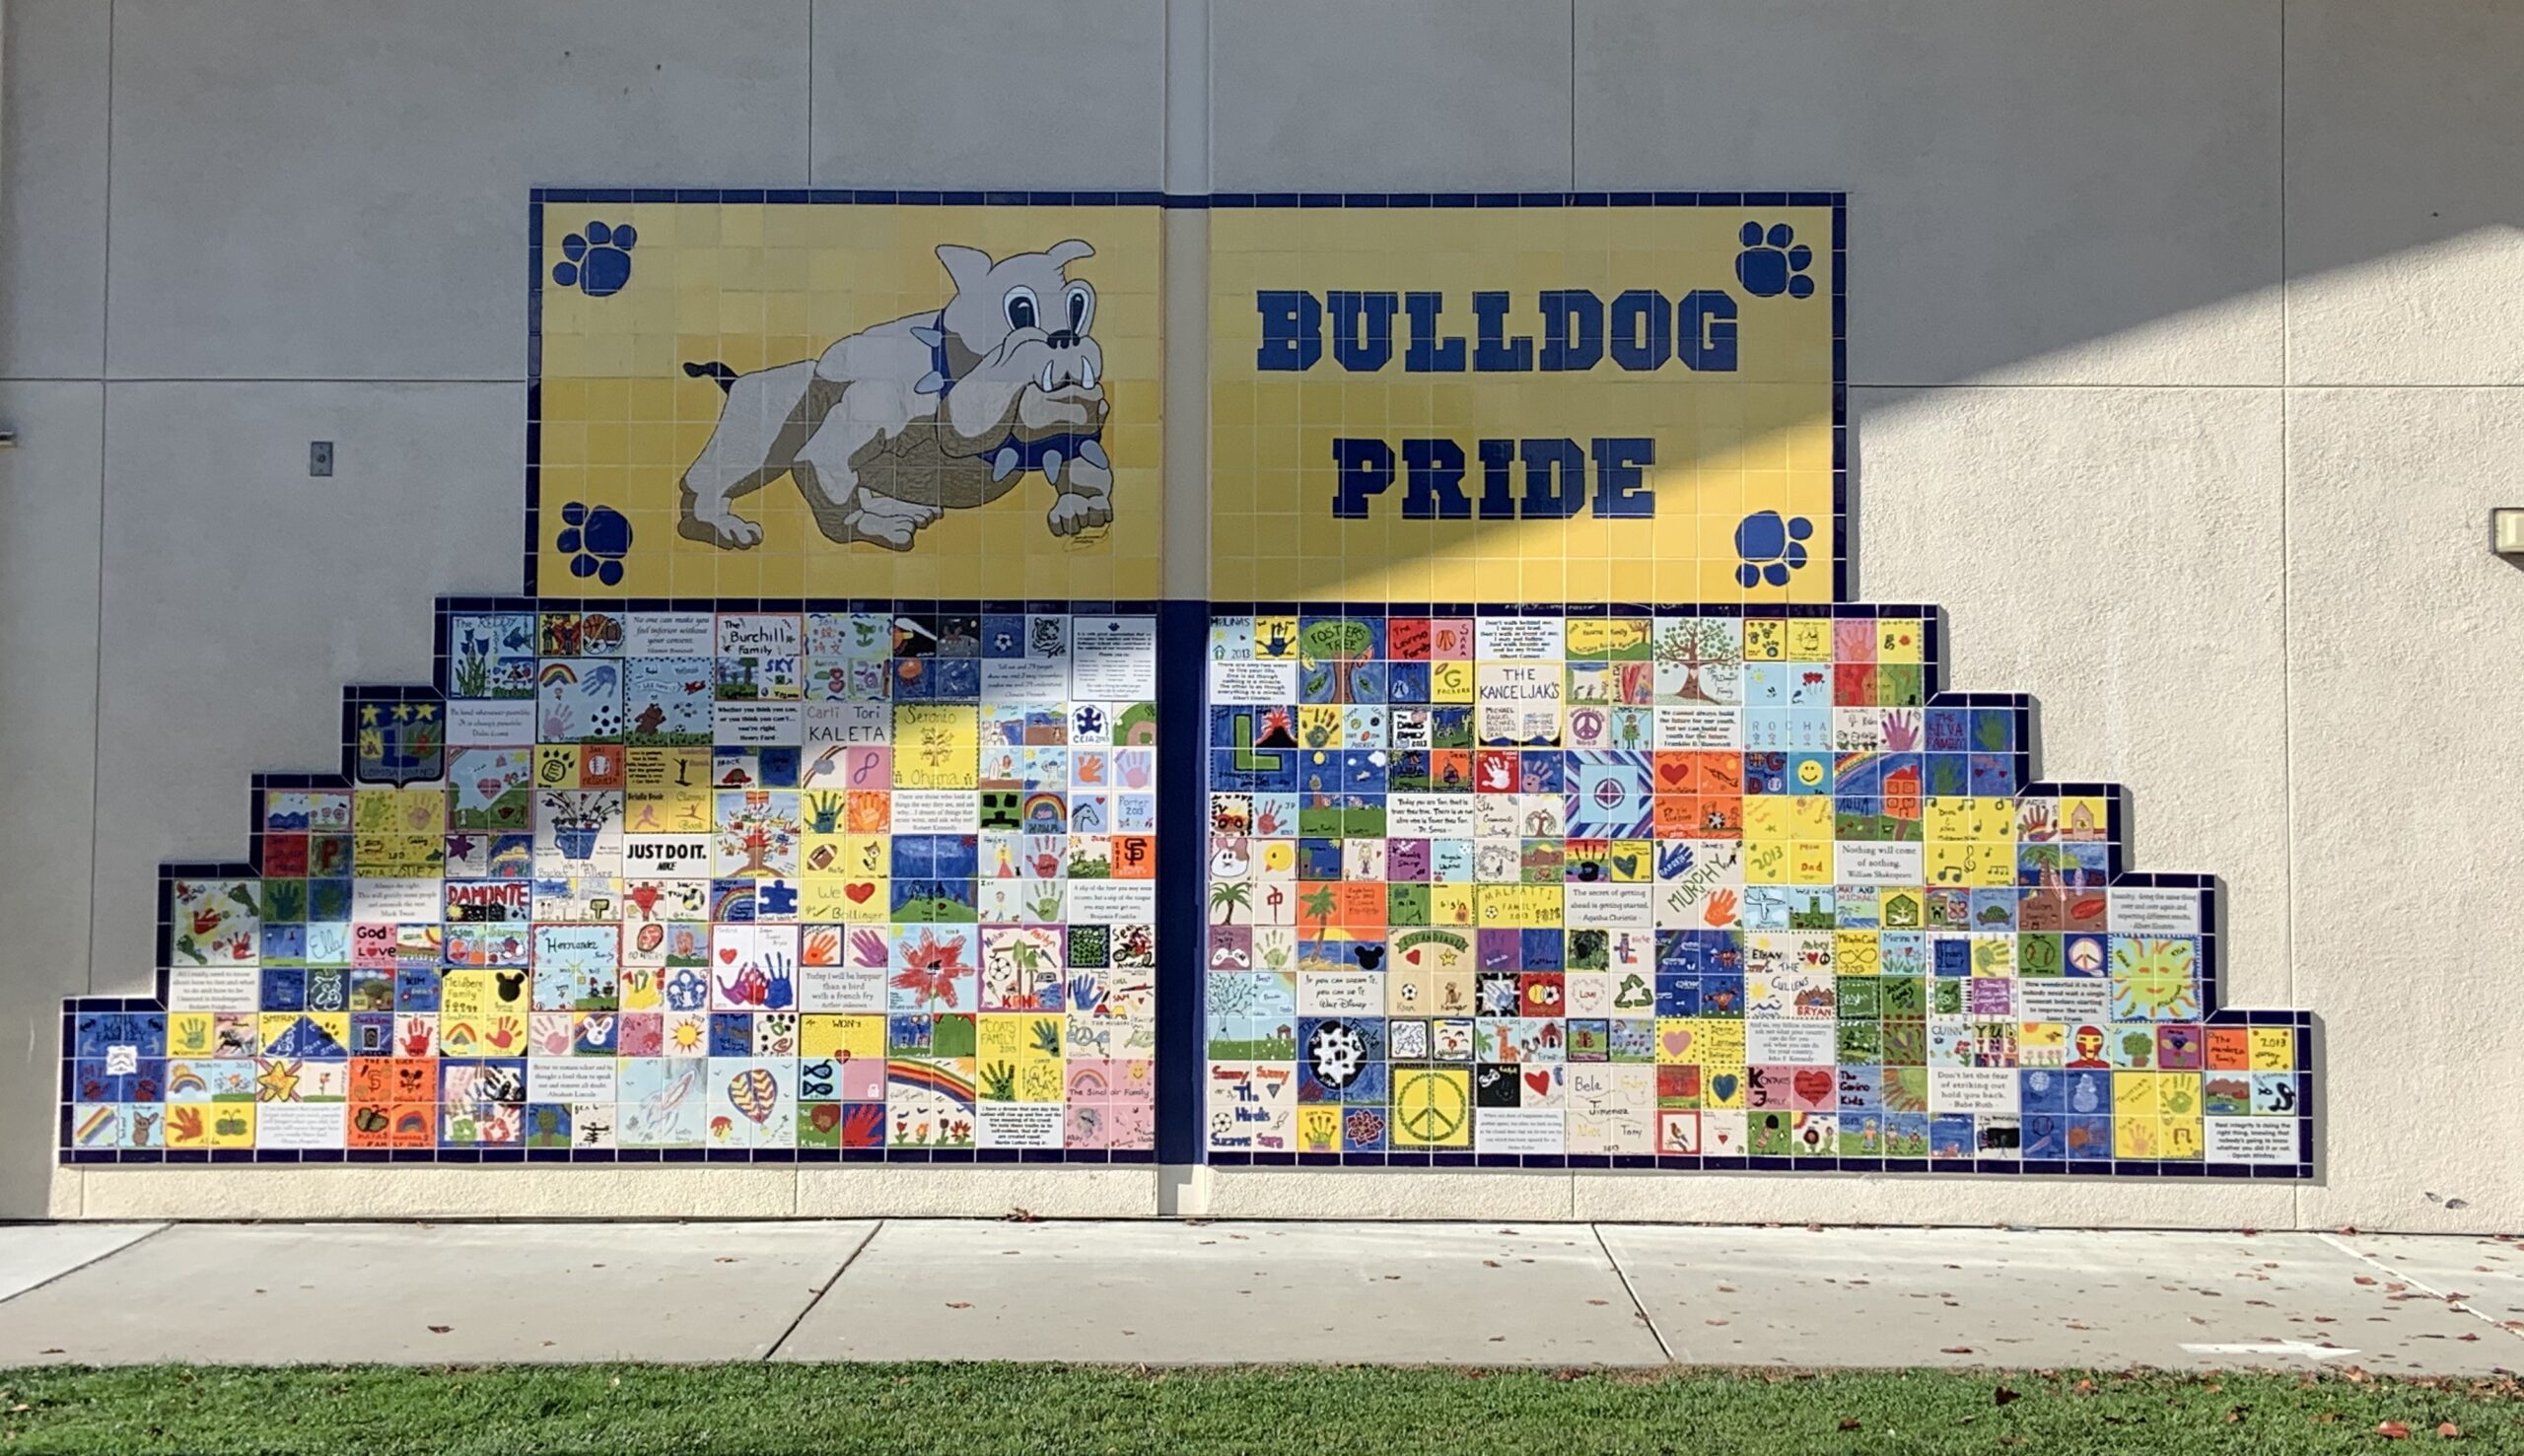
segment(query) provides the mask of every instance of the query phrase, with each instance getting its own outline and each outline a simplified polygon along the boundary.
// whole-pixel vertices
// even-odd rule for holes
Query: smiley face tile
[[[2221,1005],[2213,880],[2127,867],[2114,786],[2033,781],[2024,697],[1945,690],[1933,611],[1847,600],[1841,198],[1828,193],[1209,198],[1209,602],[1158,602],[1162,200],[1149,195],[696,192],[540,193],[526,239],[536,283],[524,594],[441,601],[430,684],[345,689],[338,766],[257,779],[247,857],[163,870],[157,987],[65,1007],[59,1141],[68,1161],[1038,1161],[1477,1167],[2312,1175],[2310,1018]],[[1159,1097],[1160,1046],[1199,1075]]]
[[[266,782],[249,864],[168,877],[164,1000],[75,1003],[65,1075],[67,1149],[128,1158],[195,1148],[291,1157],[368,1149],[471,1159],[499,1150],[607,1159],[627,1150],[870,1157],[1002,1153],[1100,1161],[1149,1157],[1154,1145],[1157,764],[1155,626],[1147,608],[858,600],[822,608],[632,610],[545,596],[526,610],[448,606],[444,690],[360,690],[348,708],[350,776]]]
[[[2301,1014],[2225,1012],[2216,1005],[2213,885],[2206,877],[2126,870],[2111,787],[2030,783],[2022,697],[1939,691],[1932,617],[1916,608],[1832,607],[1788,617],[1729,603],[1704,608],[1325,607],[1284,616],[1220,608],[1210,638],[1204,1139],[1214,1160],[1348,1164],[2153,1171],[2169,1163],[2236,1175],[2307,1171],[2308,1051]]]

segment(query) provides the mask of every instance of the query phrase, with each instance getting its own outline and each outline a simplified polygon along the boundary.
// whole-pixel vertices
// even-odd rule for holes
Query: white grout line
[[[2524,1331],[2512,1330],[2503,1322],[2412,1276],[2397,1270],[2382,1260],[2355,1248],[2331,1232],[2319,1232],[2316,1237],[2330,1246],[2411,1287],[2443,1301],[2449,1308],[2468,1314],[2512,1337],[2524,1339]]]
[[[1618,1261],[1603,1238],[1600,1225],[1591,1221],[1586,1225],[1596,1239],[1598,1246],[1633,1303],[1634,1309],[1651,1336],[1665,1361],[1670,1364],[1678,1362],[1673,1352],[1651,1315],[1647,1311]]]

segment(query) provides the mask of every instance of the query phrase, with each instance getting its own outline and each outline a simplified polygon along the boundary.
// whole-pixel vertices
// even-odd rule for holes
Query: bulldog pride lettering
[[[1565,205],[1569,199],[1369,199],[1380,205],[1214,210],[1212,274],[1213,576],[1220,594],[1292,599],[1552,600],[1565,598],[1831,600],[1838,556],[1837,216],[1829,203],[1709,206],[1641,196],[1623,205]]]
[[[1612,357],[1623,369],[1639,372],[1659,369],[1682,339],[1680,358],[1689,369],[1724,371],[1735,368],[1735,302],[1724,290],[1694,291],[1682,299],[1677,327],[1675,304],[1653,288],[1624,291],[1612,306]],[[1547,336],[1538,363],[1531,336],[1507,337],[1511,296],[1504,291],[1475,293],[1471,300],[1479,338],[1469,366],[1479,372],[1585,371],[1606,356],[1606,307],[1601,299],[1586,289],[1542,292],[1537,305]],[[1409,314],[1405,369],[1421,373],[1461,373],[1467,368],[1464,338],[1440,336],[1445,298],[1437,292],[1332,292],[1333,358],[1346,370],[1374,374],[1392,361],[1394,316],[1398,309]],[[1263,323],[1258,369],[1305,371],[1322,358],[1325,306],[1315,295],[1301,291],[1264,290],[1255,299]]]
[[[66,1007],[59,1139],[70,1163],[1042,1163],[2313,1176],[2310,1018],[2220,1005],[2218,885],[2129,867],[2117,786],[2036,778],[2027,697],[1944,686],[1935,608],[1848,599],[1842,199],[1835,194],[1239,195],[661,191],[542,192],[531,206],[524,584],[519,595],[440,598],[429,682],[345,688],[339,763],[254,779],[245,858],[162,866],[156,985]],[[1167,340],[1168,206],[1208,214],[1207,338]],[[1208,517],[1207,599],[1160,599],[1163,510]],[[1163,430],[1169,341],[1207,361],[1208,448]]]
[[[1545,290],[1536,301],[1545,338],[1538,357],[1532,336],[1507,336],[1510,294],[1485,291],[1471,296],[1478,341],[1468,354],[1463,336],[1441,337],[1442,293],[1330,292],[1331,358],[1341,370],[1373,375],[1394,362],[1394,317],[1399,311],[1409,318],[1402,368],[1411,373],[1560,373],[1588,371],[1606,359],[1606,304],[1589,289]],[[1734,299],[1722,290],[1689,292],[1679,307],[1652,288],[1623,292],[1611,307],[1611,358],[1624,371],[1650,372],[1677,358],[1689,370],[1732,371],[1736,367]],[[1480,439],[1474,447],[1481,467],[1478,514],[1482,520],[1563,519],[1589,507],[1587,456],[1569,439]],[[1441,436],[1402,440],[1399,454],[1409,471],[1402,516],[1411,519],[1461,520],[1477,514],[1464,488],[1467,459],[1464,444]],[[1263,329],[1255,366],[1262,371],[1308,371],[1324,359],[1325,303],[1309,292],[1266,289],[1255,296]],[[1598,437],[1592,442],[1592,511],[1604,517],[1648,517],[1655,512],[1644,468],[1655,464],[1655,441],[1649,437]],[[1332,442],[1338,480],[1332,508],[1336,518],[1366,519],[1370,499],[1394,485],[1396,447],[1381,439],[1341,437]],[[1509,489],[1510,464],[1522,465],[1522,492]]]

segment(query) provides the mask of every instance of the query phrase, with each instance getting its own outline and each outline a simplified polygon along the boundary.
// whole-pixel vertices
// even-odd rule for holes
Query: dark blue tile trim
[[[1853,594],[1848,495],[1846,190],[1800,190],[1758,192],[1674,190],[1465,192],[1268,192],[1171,193],[1150,190],[917,190],[893,188],[634,188],[537,187],[529,189],[528,228],[526,495],[522,581],[529,596],[538,589],[541,523],[539,462],[540,392],[543,208],[548,204],[596,205],[638,202],[934,206],[1103,206],[1180,209],[1349,208],[1829,207],[1832,211],[1833,310],[1833,597],[1846,602]]]
[[[1828,198],[1832,213],[1832,254],[1833,422],[1833,511],[1834,522],[1833,598],[1846,603],[1856,593],[1851,570],[1853,529],[1848,497],[1849,439],[1847,333],[1848,247],[1847,249],[1847,193],[1794,194],[1799,197]]]
[[[1942,609],[1923,604],[1834,602],[1818,604],[1694,603],[1427,603],[1380,601],[1216,601],[1208,604],[1213,615],[1517,616],[1623,615],[1870,620],[1917,617],[1923,624],[1923,708],[2003,709],[2009,715],[2017,797],[2104,797],[2106,804],[2105,841],[2111,853],[2106,889],[2191,889],[2200,893],[2202,1027],[2279,1026],[2294,1028],[2298,1094],[2303,1108],[2295,1115],[2299,1160],[2293,1164],[2236,1164],[2188,1160],[2100,1160],[2060,1163],[1999,1158],[1925,1159],[1846,1157],[1687,1157],[1658,1154],[1619,1154],[1613,1166],[1687,1171],[1782,1170],[2090,1177],[2113,1176],[2309,1180],[2317,1175],[2313,1134],[2313,1014],[2305,1010],[2225,1008],[2220,974],[2220,883],[2214,875],[2195,872],[2127,870],[2121,858],[2127,843],[2127,790],[2116,784],[2092,781],[2052,782],[2033,777],[2029,693],[1948,691],[1944,683]],[[1387,1152],[1301,1154],[1301,1164],[1348,1167],[1422,1166],[1427,1154]],[[1205,1160],[1214,1166],[1263,1166],[1273,1154],[1210,1151]],[[1465,1153],[1463,1166],[1535,1166],[1512,1155]]]
[[[537,188],[528,207],[526,246],[529,267],[527,280],[526,393],[525,452],[526,479],[526,502],[524,523],[522,589],[530,596],[537,590],[540,501],[540,403],[542,290],[545,275],[543,246],[545,195]]]
[[[1631,191],[1277,193],[1169,194],[1156,191],[645,188],[534,188],[529,195],[526,448],[527,488],[522,595],[440,598],[433,687],[346,687],[343,759],[338,774],[263,774],[252,779],[250,859],[162,866],[156,996],[75,998],[64,1007],[65,1054],[80,1014],[158,1009],[167,995],[172,878],[258,875],[264,793],[353,787],[349,716],[360,701],[438,701],[447,684],[446,620],[452,612],[549,610],[866,610],[876,603],[855,600],[541,598],[537,594],[543,206],[700,203],[1309,208],[1831,207],[1833,214],[1835,605],[1594,604],[1597,609],[1738,616],[1869,617],[1897,610],[1852,603],[1847,484],[1847,192]],[[918,1162],[933,1165],[1180,1162],[1197,1158],[1204,1051],[1199,1042],[1202,921],[1198,877],[1159,878],[1161,942],[1170,948],[1160,974],[1157,1152],[1030,1151],[1017,1158],[982,1149],[768,1149],[743,1154],[698,1149],[425,1148],[304,1153],[243,1149],[103,1152],[69,1147],[72,1067],[62,1058],[60,1131],[65,1160],[75,1163],[382,1161],[429,1163],[618,1162]],[[1200,783],[1206,615],[1225,603],[1040,603],[1064,611],[1156,612],[1160,636],[1160,773],[1169,784]],[[1720,1170],[1752,1167],[1907,1173],[1931,1171],[1928,1161],[1885,1158],[1777,1159],[1392,1152],[1297,1158],[1288,1154],[1215,1154],[1213,1164],[1561,1168],[1606,1166]],[[2300,1089],[2311,1108],[2311,1014],[2301,1010],[2230,1011],[2218,1006],[2215,881],[2210,876],[2121,872],[2122,792],[2116,786],[2033,784],[2029,752],[2015,754],[2023,791],[2109,796],[2114,886],[2198,887],[2204,900],[2204,1023],[2297,1027]],[[2314,1175],[2310,1117],[2299,1118],[2301,1163],[2293,1167],[2134,1162],[2021,1163],[2010,1160],[1935,1160],[1933,1171],[2030,1175],[2308,1178]],[[2012,709],[2017,744],[2028,743],[2030,698],[2020,694],[1950,694],[1943,689],[1938,619],[1926,619],[1928,705]],[[1201,796],[1175,791],[1159,812],[1164,841],[1197,845],[1203,837]],[[1562,615],[1581,608],[1559,604],[1432,606],[1433,613]],[[1394,612],[1395,604],[1285,604],[1279,610]],[[974,604],[923,601],[935,609],[971,609]]]
[[[1837,207],[1846,202],[1846,191],[1543,191],[1245,192],[1172,193],[1155,190],[933,190],[878,188],[599,188],[536,187],[529,194],[535,204],[619,205],[643,202],[933,206],[1151,206],[1179,209],[1229,208],[1372,208],[1772,207]]]
[[[1159,731],[1160,754],[1176,736],[1193,747],[1192,768],[1182,771],[1188,784],[1199,780],[1197,717],[1208,609],[1206,602],[1138,599],[984,601],[966,598],[585,598],[521,594],[439,596],[434,610],[432,684],[346,685],[340,703],[341,757],[334,772],[265,772],[249,778],[246,860],[162,863],[156,896],[155,975],[147,995],[66,998],[60,1026],[56,1143],[63,1165],[299,1164],[310,1160],[426,1164],[612,1164],[674,1162],[778,1164],[846,1162],[976,1165],[982,1163],[1154,1165],[1158,1155],[1143,1149],[1027,1149],[1023,1158],[978,1158],[981,1149],[776,1148],[745,1152],[696,1147],[590,1149],[508,1146],[357,1148],[309,1152],[274,1149],[93,1149],[73,1145],[74,1065],[77,1024],[82,1015],[163,1011],[169,996],[173,957],[173,883],[179,878],[251,878],[261,874],[265,795],[275,792],[354,790],[354,713],[361,702],[449,703],[448,624],[454,615],[599,611],[885,611],[900,607],[932,612],[1026,611],[1157,617],[1160,625],[1160,694],[1175,680],[1189,680],[1192,706],[1160,707],[1160,726],[1172,711],[1179,732]],[[1191,677],[1164,666],[1168,651],[1193,654]],[[1186,896],[1198,944],[1198,884]],[[1197,951],[1192,951],[1192,1006],[1197,1016]],[[1178,633],[1170,648],[1163,634],[1170,617]],[[1190,800],[1197,830],[1199,809],[1196,796]]]
[[[1207,623],[1214,613],[1278,610],[1304,613],[1555,615],[1578,611],[1754,616],[1773,613],[1741,603],[1423,604],[1378,602],[1270,603],[1189,601],[994,602],[917,598],[924,609],[957,611],[1024,607],[1157,616],[1159,624],[1160,781],[1177,786],[1160,807],[1160,843],[1198,845],[1204,838],[1202,792],[1179,788],[1200,783]],[[1158,1144],[1157,1151],[1061,1151],[1025,1160],[1121,1166],[1197,1160],[1205,1051],[1200,1042],[1202,917],[1198,876],[1160,877],[1160,943],[1168,947],[1160,973]],[[870,598],[762,599],[681,598],[641,600],[452,594],[437,601],[438,663],[433,684],[346,687],[343,703],[444,700],[447,621],[452,615],[499,611],[660,610],[882,610],[897,603]],[[65,1005],[61,1047],[69,1051],[79,1015],[159,1010],[168,991],[173,878],[256,875],[261,862],[261,804],[266,792],[352,788],[348,746],[335,774],[264,773],[251,781],[248,860],[163,865],[158,899],[158,970],[152,995],[75,998]],[[2316,1173],[2311,1117],[2299,1117],[2299,1163],[2267,1165],[2092,1161],[2053,1166],[1998,1160],[1813,1159],[1787,1159],[1789,1170],[1926,1172],[2306,1179]],[[2116,863],[2112,886],[2194,889],[2204,898],[2203,1025],[2287,1026],[2297,1030],[2299,1093],[2312,1107],[2313,1016],[2302,1009],[2223,1009],[2216,949],[2217,880],[2202,873],[2125,872]],[[2030,699],[2023,694],[1947,692],[1943,682],[1942,635],[1932,610],[1919,605],[1843,603],[1802,609],[1792,615],[1848,619],[1923,616],[1924,684],[1929,705],[2012,709],[2020,743]],[[699,1160],[704,1149],[349,1149],[346,1161],[608,1164]],[[223,1148],[215,1158],[187,1151],[80,1149],[70,1146],[71,1065],[61,1060],[59,1135],[64,1160],[78,1165],[221,1162],[304,1162],[305,1154]],[[1308,1156],[1304,1166],[1585,1167],[1595,1164],[1559,1154],[1544,1162],[1496,1154],[1390,1153]],[[753,1163],[900,1162],[971,1165],[995,1161],[943,1149],[760,1149],[739,1159]],[[2107,782],[2035,783],[2019,792],[2106,797],[2108,839],[2117,846],[2125,835],[2122,792]],[[1746,1159],[1624,1154],[1610,1166],[1706,1171],[1754,1166]],[[1218,1154],[1214,1165],[1297,1166],[1293,1155]]]
[[[1185,1164],[1198,1161],[1206,1051],[1201,1038],[1206,937],[1203,876],[1185,871],[1158,874],[1157,940],[1159,948],[1157,1067],[1157,1151],[1159,1162]],[[1181,866],[1187,846],[1196,862],[1206,841],[1206,665],[1209,613],[1207,603],[1169,599],[1158,610],[1158,845]]]

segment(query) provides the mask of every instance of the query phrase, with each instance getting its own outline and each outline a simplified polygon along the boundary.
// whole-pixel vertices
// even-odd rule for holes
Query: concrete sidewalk
[[[2524,1244],[2483,1238],[2369,1235],[1431,1223],[1003,1222],[893,1219],[820,1222],[66,1225],[0,1227],[0,1362],[387,1362],[994,1359],[1172,1363],[1306,1361],[1578,1365],[2347,1367],[2389,1373],[2487,1373],[2524,1368]]]

